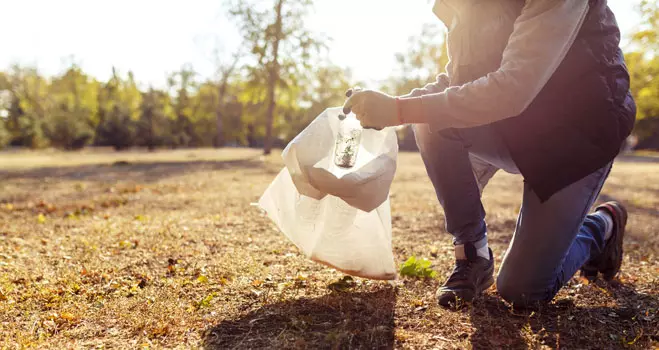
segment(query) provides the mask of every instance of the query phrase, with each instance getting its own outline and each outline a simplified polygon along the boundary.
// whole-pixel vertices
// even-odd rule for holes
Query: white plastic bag
[[[286,166],[279,174],[260,199],[259,204],[284,234],[311,259],[352,275],[373,279],[390,280],[396,277],[391,240],[391,220],[389,196],[389,189],[395,173],[398,149],[397,138],[393,129],[363,131],[356,166],[347,170],[334,165],[333,154],[340,121],[338,116],[341,112],[341,108],[330,108],[321,114],[287,146],[282,155]]]

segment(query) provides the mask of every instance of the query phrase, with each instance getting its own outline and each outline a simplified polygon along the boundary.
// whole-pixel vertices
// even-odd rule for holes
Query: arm
[[[400,104],[401,119],[407,123],[427,123],[435,130],[454,127],[459,128],[479,126],[521,114],[532,102],[542,89],[565,57],[573,43],[582,25],[588,10],[588,2],[584,0],[528,0],[516,22],[514,29],[504,53],[501,66],[498,70],[470,83],[461,86],[451,87],[441,92],[420,97],[402,98]]]
[[[417,88],[413,89],[410,93],[400,97],[402,98],[419,97],[430,94],[438,93],[443,91],[449,87],[450,83],[449,76],[445,73],[441,73],[436,77],[436,81],[432,83],[427,84],[422,88]]]

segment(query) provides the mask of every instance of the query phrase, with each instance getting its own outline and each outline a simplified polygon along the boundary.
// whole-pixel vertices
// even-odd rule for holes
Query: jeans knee
[[[524,289],[513,283],[509,279],[499,275],[496,281],[496,286],[498,294],[506,301],[512,304],[516,302],[520,302],[524,299],[525,291]]]
[[[420,152],[425,152],[428,148],[427,144],[429,143],[431,134],[429,129],[426,124],[416,124],[412,126],[417,146]]]
[[[524,286],[524,284],[517,283],[513,280],[504,276],[498,275],[496,282],[497,292],[505,301],[515,306],[520,306],[524,307],[535,301],[534,294],[531,288]]]
[[[443,149],[442,145],[445,141],[450,141],[454,142],[458,140],[453,129],[445,129],[434,133],[430,128],[428,124],[416,124],[412,126],[414,133],[417,146],[422,154],[429,150],[440,151]]]
[[[552,299],[553,295],[546,290],[542,290],[533,287],[529,284],[522,281],[517,281],[504,275],[499,275],[497,278],[496,285],[498,294],[507,302],[515,307],[522,308],[530,308],[539,306],[546,303]]]

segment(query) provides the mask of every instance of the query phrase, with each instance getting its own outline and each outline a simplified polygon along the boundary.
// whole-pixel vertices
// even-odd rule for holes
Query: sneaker
[[[597,207],[596,211],[604,211],[611,216],[614,225],[611,236],[607,241],[601,254],[596,257],[590,259],[581,269],[581,275],[591,280],[596,280],[598,272],[601,273],[606,281],[610,281],[616,276],[620,269],[623,255],[623,240],[625,233],[625,228],[628,218],[628,214],[625,208],[619,202],[607,202]]]
[[[436,295],[440,305],[449,308],[461,308],[464,304],[472,301],[477,296],[494,284],[494,261],[492,252],[489,248],[490,260],[486,259],[477,255],[475,247],[471,244],[465,244],[464,247],[466,258],[457,260],[453,271],[444,285],[439,288]]]

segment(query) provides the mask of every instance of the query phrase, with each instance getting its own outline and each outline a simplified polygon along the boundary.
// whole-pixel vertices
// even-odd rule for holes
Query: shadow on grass
[[[394,345],[394,321],[395,291],[390,287],[375,292],[365,293],[333,293],[317,298],[304,298],[267,305],[238,319],[225,320],[205,331],[203,343],[205,349],[264,348],[355,348],[391,349]]]
[[[616,159],[617,161],[633,163],[659,163],[659,156],[645,155],[633,154],[630,154],[626,155],[622,155],[620,156]]]
[[[48,167],[25,170],[7,171],[0,171],[0,180],[23,179],[33,179],[53,178],[66,180],[89,181],[131,181],[148,182],[199,171],[208,171],[230,169],[238,169],[265,168],[264,163],[256,157],[245,159],[221,161],[192,161],[170,162],[138,162],[134,163],[120,162],[113,164],[103,164],[57,167]]]
[[[614,307],[586,307],[576,306],[571,299],[563,299],[533,311],[513,311],[499,298],[494,295],[486,295],[475,303],[470,312],[471,323],[475,330],[471,337],[471,342],[474,349],[492,349],[496,348],[519,349],[536,348],[541,345],[556,349],[599,349],[630,348],[647,348],[659,341],[659,317],[651,314],[659,308],[659,296],[637,293],[631,285],[619,284],[607,286],[607,291],[615,297],[618,305]],[[535,334],[540,340],[541,344],[529,344],[522,334],[529,332]],[[589,304],[597,304],[597,299],[602,294],[594,295],[590,293],[583,298],[596,298]],[[578,294],[575,298],[583,297]]]
[[[632,215],[636,213],[655,217],[659,217],[659,208],[648,207],[640,205],[637,203],[632,202],[618,199],[606,193],[603,193],[599,196],[597,204],[608,201],[621,201]],[[636,190],[636,193],[642,193],[644,192],[648,194],[648,196],[654,197],[659,196],[659,190],[653,190],[642,188],[625,187],[632,191]],[[609,185],[613,188],[621,188],[621,186],[613,185]]]

